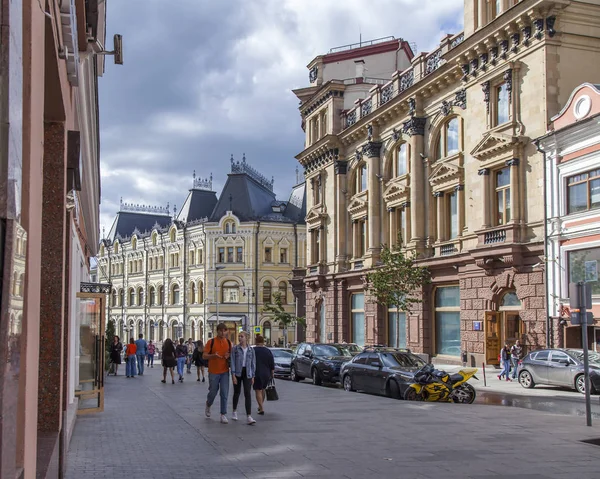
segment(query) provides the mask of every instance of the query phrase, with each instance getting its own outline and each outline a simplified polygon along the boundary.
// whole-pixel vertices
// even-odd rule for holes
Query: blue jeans
[[[227,404],[229,388],[229,371],[221,374],[217,374],[209,373],[209,390],[207,398],[207,406],[212,406],[218,392],[220,391],[220,413],[223,415],[227,414]]]
[[[509,379],[510,365],[510,360],[502,360],[503,371],[502,372],[500,376],[502,377],[505,376],[507,380]]]
[[[154,354],[148,354],[147,356],[148,366],[152,365],[153,367]]]
[[[126,376],[135,376],[136,374],[136,355],[132,355],[127,358],[126,363]]]
[[[514,379],[518,378],[517,377],[518,364],[519,360],[515,358],[511,358],[512,368],[513,366],[512,374],[512,378]]]
[[[187,360],[187,371],[189,372],[191,371],[192,361],[192,355],[188,355]]]
[[[144,362],[145,356],[141,354],[136,354],[137,364],[138,374],[143,375],[144,371]]]
[[[180,377],[183,376],[184,372],[185,360],[186,362],[186,357],[178,357],[177,360],[177,372]]]

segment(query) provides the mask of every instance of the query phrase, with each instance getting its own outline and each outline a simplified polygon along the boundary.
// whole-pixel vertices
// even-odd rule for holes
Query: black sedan
[[[341,344],[311,343],[300,343],[292,361],[291,370],[291,379],[297,382],[306,378],[311,377],[314,385],[320,385],[324,382],[334,383],[339,382],[340,378],[339,372],[342,364],[353,359],[350,351]]]
[[[545,349],[531,352],[524,359],[519,362],[518,373],[519,383],[525,388],[533,388],[536,384],[553,385],[573,388],[581,393],[585,392],[583,357],[583,351],[575,349]],[[591,386],[591,393],[600,392],[600,354],[589,351],[589,367]]]
[[[344,364],[340,373],[343,386],[346,391],[360,390],[366,392],[383,395],[399,399],[403,397],[405,390],[412,380],[415,373],[426,364],[421,358],[407,350],[390,348],[367,349],[354,357],[351,361]]]

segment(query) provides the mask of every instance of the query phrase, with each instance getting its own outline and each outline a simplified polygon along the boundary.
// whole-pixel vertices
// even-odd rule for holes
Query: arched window
[[[137,239],[138,238],[134,237],[131,242],[132,250],[136,250],[137,248]]]
[[[175,305],[180,303],[180,290],[178,285],[174,284],[171,289],[171,305]]]
[[[225,223],[224,232],[226,234],[235,234],[236,232],[236,226],[234,222],[232,221],[228,221]]]
[[[394,167],[393,176],[398,177],[407,174],[408,170],[409,158],[409,143],[402,143],[396,148],[394,162]]]
[[[222,303],[239,303],[239,286],[236,282],[232,281],[227,281],[223,283],[222,290]]]
[[[280,295],[282,303],[283,304],[287,304],[287,283],[283,281],[279,283],[278,287],[278,291]]]
[[[236,227],[235,223],[232,222],[231,227],[231,233],[234,234],[236,233]]]
[[[141,272],[143,271],[143,262],[140,258],[140,260],[138,260],[138,271]]]
[[[189,301],[191,304],[195,304],[196,302],[196,287],[194,281],[190,282],[189,295]]]
[[[164,287],[165,286],[161,285],[158,288],[158,305],[162,305],[164,302]]]
[[[198,292],[198,303],[201,304],[204,302],[204,298],[203,296],[204,290],[203,283],[202,281],[198,281],[197,294]]]
[[[112,291],[112,300],[111,302],[113,307],[117,306],[117,292],[114,288]]]
[[[152,245],[155,246],[157,245],[157,234],[155,231],[152,235]]]
[[[521,302],[515,292],[507,292],[502,298],[500,306],[502,307],[521,308]]]
[[[230,223],[228,222],[226,222],[225,227],[225,234],[230,234]]]
[[[128,291],[128,305],[131,306],[135,305],[135,292],[133,288],[130,288]]]
[[[176,236],[177,232],[176,228],[172,228],[170,234],[170,239],[171,243],[174,243],[176,240]]]
[[[152,306],[156,305],[156,291],[154,287],[151,287],[150,290],[150,306]]]
[[[460,119],[457,117],[453,117],[445,123],[441,128],[437,142],[435,156],[436,160],[455,155],[461,151],[460,142]]]
[[[119,243],[117,242],[115,242],[114,247],[114,253],[117,254],[119,253]]]
[[[271,302],[272,288],[271,282],[266,280],[263,284],[263,303],[267,304]]]
[[[137,292],[137,303],[140,307],[141,306],[144,304],[144,295],[143,288],[140,287]]]

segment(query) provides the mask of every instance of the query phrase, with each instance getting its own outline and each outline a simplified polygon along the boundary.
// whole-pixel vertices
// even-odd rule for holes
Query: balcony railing
[[[454,244],[448,244],[440,246],[440,256],[450,255],[455,253],[458,251],[457,250]]]
[[[496,231],[491,231],[484,233],[484,245],[492,244],[503,243],[506,241],[506,230],[494,230]]]

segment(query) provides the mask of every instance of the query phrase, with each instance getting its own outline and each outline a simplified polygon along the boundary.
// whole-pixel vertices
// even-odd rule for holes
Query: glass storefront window
[[[435,324],[436,352],[441,355],[460,356],[461,350],[460,325],[460,290],[458,286],[438,287],[435,293]]]
[[[351,342],[363,346],[365,342],[365,326],[364,303],[364,293],[358,293],[351,296],[351,307],[352,333]]]
[[[398,313],[395,309],[390,309],[388,312],[388,345],[397,348],[406,348],[406,314],[403,312]]]
[[[600,294],[600,283],[598,280],[598,272],[600,260],[600,248],[591,248],[568,252],[568,263],[569,281],[573,283],[584,282],[591,284],[592,294],[596,295]]]

